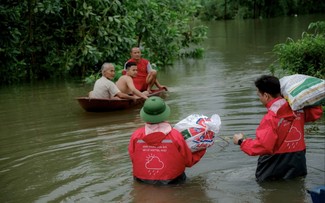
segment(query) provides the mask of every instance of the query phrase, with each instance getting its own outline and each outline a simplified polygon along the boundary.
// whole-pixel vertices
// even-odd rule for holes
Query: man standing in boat
[[[102,77],[97,80],[96,81],[94,86],[93,91],[89,92],[89,97],[92,98],[106,98],[111,99],[113,98],[130,99],[134,100],[138,97],[129,95],[121,92],[112,80],[114,79],[115,75],[115,68],[113,64],[111,63],[104,63],[101,68]]]
[[[151,94],[151,88],[155,85],[160,89],[166,89],[166,87],[160,84],[157,79],[157,71],[153,69],[152,68],[150,63],[148,60],[141,57],[141,51],[139,47],[132,47],[130,55],[131,55],[131,59],[130,59],[126,62],[135,62],[137,66],[137,70],[138,72],[136,77],[133,77],[134,85],[139,91],[144,92],[142,91],[147,91]],[[123,69],[126,69],[125,65]]]
[[[126,74],[121,76],[116,83],[117,86],[120,91],[126,94],[131,95],[135,95],[144,99],[145,99],[149,98],[147,97],[149,93],[147,91],[141,92],[134,86],[133,78],[137,76],[137,66],[135,62],[127,62],[125,66],[126,70]]]

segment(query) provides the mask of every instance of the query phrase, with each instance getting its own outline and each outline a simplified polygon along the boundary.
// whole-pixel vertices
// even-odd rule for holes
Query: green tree
[[[276,44],[273,50],[278,59],[270,68],[273,73],[278,69],[282,69],[290,73],[295,74],[295,73],[304,74],[321,78],[325,79],[325,21],[319,21],[310,24],[308,28],[309,34],[308,32],[302,33],[302,38],[296,41],[296,42],[289,38],[286,43]]]
[[[325,2],[321,0],[305,1],[307,0],[280,0],[276,1],[272,0],[201,0],[203,7],[200,14],[201,18],[205,20],[222,19],[236,19],[259,18],[269,18],[279,16],[295,15],[296,14],[300,15],[304,14],[319,13],[324,12],[325,8]]]
[[[1,2],[0,7],[0,19],[1,17],[0,26],[0,35],[1,33],[0,42],[0,61],[1,65],[0,72],[0,81],[4,82],[13,81],[19,81],[20,78],[26,76],[26,71],[23,67],[26,65],[25,58],[21,57],[21,50],[20,48],[26,33],[24,33],[26,27],[28,22],[22,22],[21,19],[26,16],[22,15],[23,11],[27,5],[23,3],[19,4],[18,2],[12,1],[7,1],[7,3],[3,5]]]
[[[145,1],[137,1],[137,4],[134,4],[134,11],[137,8],[142,8],[141,10],[137,10],[137,12],[140,16],[136,24],[136,30],[138,43],[136,44],[139,46],[141,45],[145,47],[145,55],[152,61],[159,65],[172,64],[174,59],[178,56],[181,49],[189,47],[192,45],[198,44],[206,38],[207,30],[205,26],[195,24],[195,18],[194,16],[200,5],[194,0],[190,0],[186,1],[182,0],[169,0],[149,1],[143,0]]]
[[[101,64],[106,61],[122,64],[128,59],[131,47],[139,45],[143,47],[147,58],[161,65],[171,64],[181,49],[200,43],[206,36],[206,26],[195,26],[195,15],[200,5],[194,0],[141,0],[137,1],[127,0],[89,0],[85,1],[67,0],[63,1],[57,0],[34,0],[12,1],[0,2],[0,16],[2,20],[0,24],[0,57],[1,61],[0,78],[0,83],[11,83],[23,80],[45,79],[54,77],[77,76],[84,76],[92,72],[97,72]]]

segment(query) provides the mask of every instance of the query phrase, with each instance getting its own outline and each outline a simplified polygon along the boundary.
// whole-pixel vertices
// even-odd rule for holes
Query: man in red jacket
[[[133,78],[133,81],[135,86],[139,91],[144,92],[142,91],[147,91],[151,94],[151,88],[155,85],[160,89],[166,88],[166,87],[160,84],[157,79],[157,71],[153,69],[152,68],[150,63],[148,60],[141,57],[141,51],[139,47],[133,47],[131,50],[131,58],[126,62],[135,62],[137,65],[137,76]],[[123,68],[126,69],[126,67]]]
[[[265,105],[268,111],[261,121],[260,124],[256,130],[256,139],[247,138],[246,139],[242,133],[236,134],[233,137],[234,144],[238,144],[243,152],[251,156],[259,155],[256,172],[255,175],[258,182],[261,182],[266,180],[289,179],[307,175],[306,159],[305,155],[306,149],[304,138],[304,126],[305,122],[312,122],[322,117],[322,110],[321,106],[305,108],[297,111],[293,111],[286,100],[281,95],[280,84],[279,79],[273,76],[268,76],[264,75],[255,81],[255,85],[257,88],[257,93],[262,104]]]
[[[159,97],[154,96],[148,98],[145,102],[143,107],[140,112],[140,117],[146,122],[144,126],[136,130],[131,137],[128,149],[133,166],[133,175],[135,180],[150,184],[158,184],[163,185],[176,183],[180,183],[186,180],[185,169],[186,167],[190,167],[197,163],[205,153],[206,149],[192,153],[187,145],[185,140],[181,133],[174,129],[172,127],[166,120],[170,114],[170,107]]]

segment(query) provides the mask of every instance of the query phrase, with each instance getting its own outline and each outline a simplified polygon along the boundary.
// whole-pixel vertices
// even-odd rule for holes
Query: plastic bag
[[[192,114],[175,124],[174,128],[180,132],[184,137],[188,146],[191,150],[193,152],[208,148],[214,144],[215,138],[220,129],[221,121],[219,115],[215,114],[210,117],[212,118],[209,118],[203,115],[193,114]]]
[[[293,111],[294,110],[298,110],[303,108],[307,106],[312,106],[325,104],[325,81],[321,79],[314,77],[306,75],[298,74],[287,76],[280,79],[281,88],[281,92],[284,97],[289,103]]]

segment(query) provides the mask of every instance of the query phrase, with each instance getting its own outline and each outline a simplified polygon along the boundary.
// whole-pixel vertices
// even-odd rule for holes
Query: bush
[[[9,0],[0,2],[0,84],[8,84],[23,81],[39,80],[51,78],[61,78],[70,76],[79,77],[96,74],[103,62],[110,62],[122,65],[129,57],[130,49],[135,46],[140,46],[145,48],[144,56],[159,65],[171,64],[182,48],[197,45],[206,38],[206,26],[195,26],[195,14],[200,6],[197,1],[189,0],[140,0],[136,1],[130,0],[91,0],[83,1],[67,0],[63,1],[41,0],[17,1]]]
[[[308,28],[308,32],[313,31],[315,32],[311,33],[306,32],[302,33],[302,38],[296,41],[288,39],[286,43],[279,44],[275,45],[273,51],[278,59],[276,62],[271,65],[271,71],[274,73],[276,69],[282,69],[288,72],[293,74],[295,73],[308,75],[320,78],[325,78],[325,21],[318,21],[320,22],[311,23]],[[274,64],[278,64],[277,66]]]

